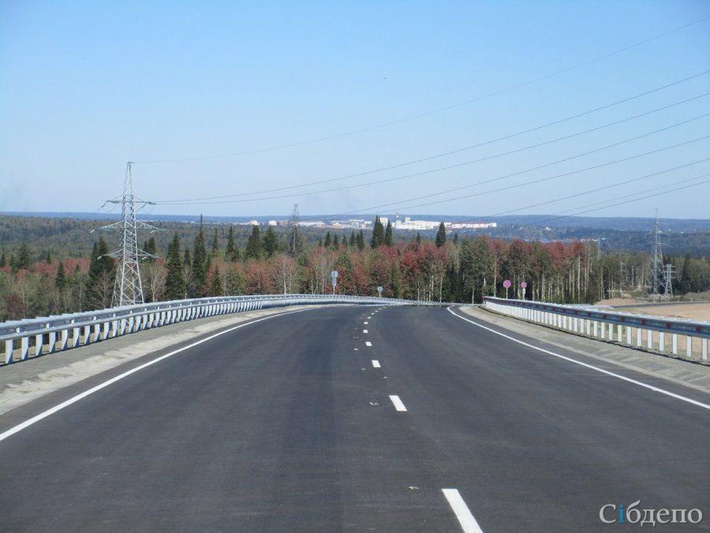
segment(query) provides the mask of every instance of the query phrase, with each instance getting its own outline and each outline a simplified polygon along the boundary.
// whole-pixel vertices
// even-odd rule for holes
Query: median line
[[[444,488],[442,491],[448,502],[455,514],[462,528],[465,533],[484,533],[457,489],[451,488]]]
[[[393,404],[397,412],[406,412],[407,410],[400,398],[396,395],[390,395],[389,397]]]
[[[381,366],[378,360],[372,360],[372,364],[373,368],[381,368]]]
[[[366,341],[366,346],[371,347],[372,347],[372,343],[370,341]]]

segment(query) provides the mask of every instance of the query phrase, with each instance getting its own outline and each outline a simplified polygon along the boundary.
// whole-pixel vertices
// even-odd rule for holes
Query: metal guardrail
[[[601,310],[578,306],[569,306],[529,301],[484,297],[484,308],[492,311],[557,329],[607,342],[614,342],[639,349],[659,353],[679,355],[689,359],[708,361],[708,347],[710,336],[710,323]],[[670,347],[668,342],[670,336]]]
[[[367,305],[424,305],[439,306],[439,303],[375,297],[371,297],[291,294],[287,295],[238,296],[179,300],[113,308],[97,311],[38,318],[19,321],[0,323],[0,344],[5,346],[4,365],[30,358],[89,344],[103,340],[165,325],[212,316],[261,309],[299,305],[352,304]]]

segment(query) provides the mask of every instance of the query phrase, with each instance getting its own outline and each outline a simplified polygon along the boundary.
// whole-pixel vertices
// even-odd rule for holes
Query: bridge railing
[[[499,313],[567,332],[603,341],[616,343],[647,351],[672,355],[697,360],[708,361],[708,347],[710,336],[710,323],[609,311],[582,306],[562,305],[538,302],[484,297],[484,308]]]
[[[113,308],[103,310],[0,323],[0,346],[4,345],[4,365],[22,360],[93,343],[99,341],[165,325],[212,316],[255,310],[296,305],[352,304],[369,305],[440,305],[436,303],[388,298],[335,295],[317,295],[287,294],[274,295],[219,297],[169,301]]]

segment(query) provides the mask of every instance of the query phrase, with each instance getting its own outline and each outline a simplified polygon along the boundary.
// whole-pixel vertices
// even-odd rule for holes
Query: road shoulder
[[[487,325],[513,332],[526,337],[532,342],[538,341],[597,360],[610,363],[616,366],[658,378],[705,393],[710,393],[710,366],[625,347],[617,344],[594,340],[525,322],[488,311],[480,307],[462,306],[457,308],[464,314]]]

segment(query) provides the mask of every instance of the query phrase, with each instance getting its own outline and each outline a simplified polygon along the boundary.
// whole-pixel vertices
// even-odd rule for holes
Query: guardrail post
[[[663,332],[659,332],[659,347],[658,347],[660,352],[664,352],[666,351],[665,340],[665,333]]]
[[[29,337],[22,337],[21,342],[21,359],[24,360],[28,359],[29,355]]]
[[[52,353],[56,351],[56,333],[57,332],[53,331],[49,333],[49,342],[47,351],[48,353]]]
[[[678,343],[677,334],[673,333],[672,336],[672,354],[677,355],[678,351]]]
[[[702,339],[702,359],[705,361],[709,360],[708,359],[708,339],[703,338],[705,339]]]
[[[14,340],[6,340],[5,343],[5,364],[9,364],[12,362],[14,346]]]
[[[60,350],[64,350],[67,349],[69,342],[69,329],[64,329],[61,331],[60,346]]]
[[[35,335],[35,356],[39,357],[39,356],[43,355],[43,334],[37,334],[39,335]]]
[[[691,336],[686,336],[686,357],[688,358],[692,358],[692,344],[693,344]]]

